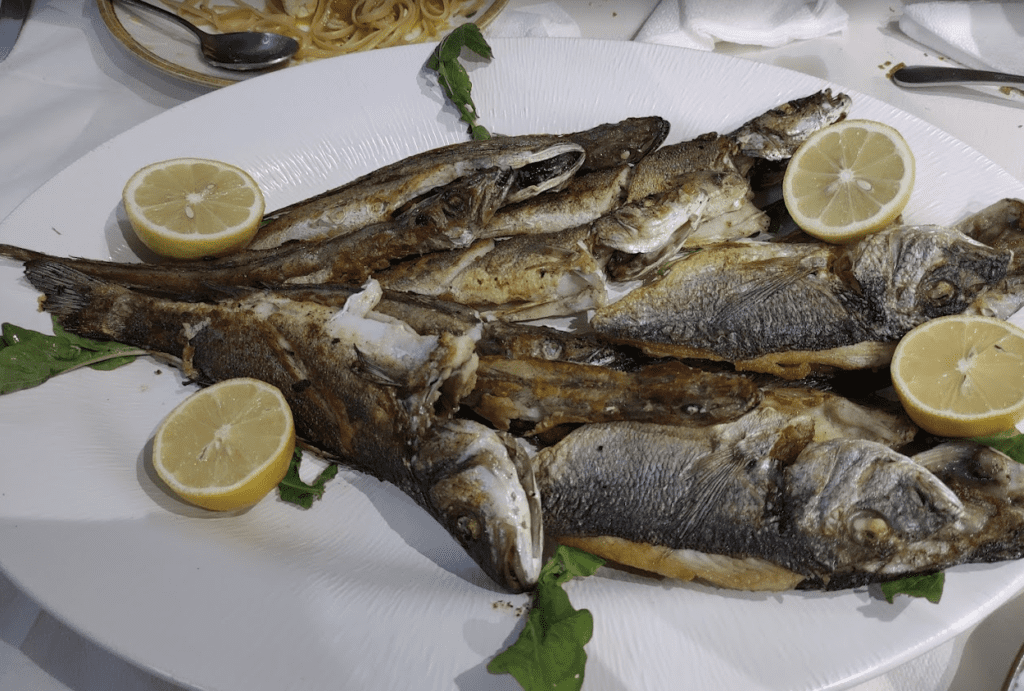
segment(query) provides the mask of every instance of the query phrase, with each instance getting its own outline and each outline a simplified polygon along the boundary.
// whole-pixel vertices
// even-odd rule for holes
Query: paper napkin
[[[1024,74],[1024,4],[1017,2],[968,2],[947,1],[943,2],[925,2],[905,5],[899,26],[906,35],[939,53],[968,67]]]
[[[570,15],[555,2],[549,2],[512,9],[507,7],[483,30],[486,37],[514,38],[519,37],[581,37],[580,28]]]
[[[717,41],[773,47],[797,40],[818,37],[845,30],[849,15],[832,0],[759,0],[753,3],[748,0],[661,0],[638,33],[635,40],[712,51]]]

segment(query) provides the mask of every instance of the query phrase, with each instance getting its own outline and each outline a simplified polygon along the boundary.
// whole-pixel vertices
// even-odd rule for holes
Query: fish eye
[[[956,286],[947,280],[939,280],[930,286],[925,293],[926,299],[934,303],[941,304],[947,304],[956,298],[958,293]]]
[[[465,541],[470,542],[478,540],[482,532],[482,527],[479,521],[474,516],[464,515],[458,518],[456,522],[456,530],[460,538]]]
[[[892,531],[891,527],[884,517],[873,511],[859,511],[852,516],[849,524],[853,538],[860,545],[870,545],[878,543],[888,537]]]

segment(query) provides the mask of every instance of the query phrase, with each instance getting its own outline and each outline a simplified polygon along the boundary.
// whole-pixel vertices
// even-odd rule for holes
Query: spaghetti
[[[357,51],[439,39],[443,32],[455,26],[454,20],[471,18],[486,4],[486,0],[320,0],[312,16],[301,20],[285,12],[279,0],[268,0],[263,10],[240,0],[231,0],[229,5],[221,0],[163,0],[166,4],[184,18],[222,33],[241,31],[267,31],[294,37],[301,45],[294,59],[298,63]]]

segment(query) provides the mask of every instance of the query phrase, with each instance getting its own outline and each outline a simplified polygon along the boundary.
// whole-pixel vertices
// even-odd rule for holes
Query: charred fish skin
[[[885,366],[896,341],[912,327],[934,317],[963,312],[981,293],[1004,277],[1013,252],[996,250],[973,241],[953,229],[934,226],[903,226],[876,233],[848,246],[739,242],[710,247],[679,260],[658,280],[633,291],[620,300],[596,311],[591,324],[602,336],[639,347],[650,354],[728,360],[743,369],[767,372],[790,378],[803,378],[818,365],[850,369]]]
[[[513,444],[479,441],[479,435],[456,434],[457,428],[446,428],[461,400],[472,389],[477,361],[474,345],[479,329],[464,333],[419,334],[406,323],[375,311],[383,293],[373,281],[339,307],[295,300],[270,290],[254,290],[214,302],[184,302],[146,295],[91,277],[61,262],[33,261],[26,267],[26,276],[46,297],[43,304],[70,332],[132,344],[178,360],[188,378],[203,385],[239,376],[255,377],[279,387],[290,404],[299,437],[330,459],[394,484],[443,524],[489,576],[514,593],[530,587],[538,572],[539,548],[534,521],[541,521],[529,470]],[[452,488],[475,486],[476,491],[455,501]]]
[[[1006,320],[1024,306],[1024,200],[1007,198],[998,201],[964,219],[955,227],[966,235],[988,246],[1013,252],[1013,258],[1006,276],[1000,283],[981,294],[969,310],[974,313]]]
[[[477,380],[473,390],[464,400],[464,404],[499,429],[508,430],[515,421],[523,436],[539,435],[559,425],[628,420],[673,424],[708,425],[738,419],[761,401],[761,392],[751,380],[729,373],[708,373],[672,360],[653,364],[632,372],[622,372],[595,365],[526,358],[511,360],[502,357],[482,356],[477,371]]]

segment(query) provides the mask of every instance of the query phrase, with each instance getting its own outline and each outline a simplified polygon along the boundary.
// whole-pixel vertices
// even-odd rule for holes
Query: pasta
[[[320,0],[311,17],[299,19],[285,12],[280,0],[267,0],[263,9],[239,0],[163,0],[182,17],[220,33],[240,31],[267,31],[288,35],[299,41],[300,47],[294,60],[300,62],[319,59],[356,51],[438,39],[445,30],[454,27],[453,19],[471,17],[485,5],[485,0]]]

